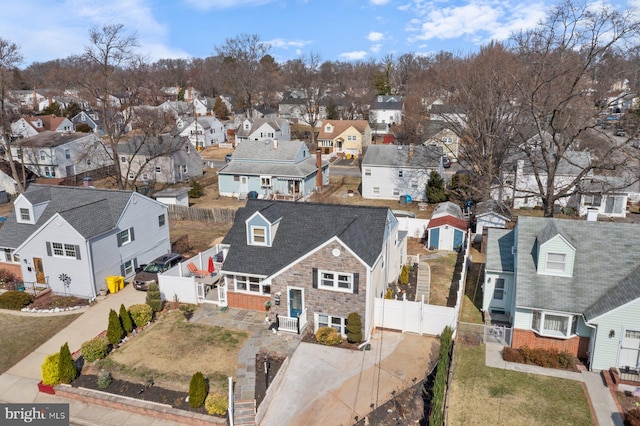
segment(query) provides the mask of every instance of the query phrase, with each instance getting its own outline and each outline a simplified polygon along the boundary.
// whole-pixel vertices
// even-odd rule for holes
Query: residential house
[[[203,161],[199,152],[191,146],[186,137],[167,135],[149,137],[133,136],[126,142],[118,145],[118,153],[121,172],[124,180],[135,181],[146,183],[153,183],[158,182],[172,184],[202,176],[203,172]]]
[[[392,126],[401,124],[405,113],[405,107],[403,97],[398,95],[387,96],[385,95],[379,95],[371,104],[369,110],[369,122],[374,135],[382,135],[389,134]]]
[[[187,137],[193,146],[195,148],[200,149],[222,143],[225,141],[225,125],[213,116],[200,116],[186,122],[186,124],[181,130],[179,134],[181,136]]]
[[[426,123],[426,131],[424,145],[433,145],[441,147],[444,155],[448,156],[453,162],[458,161],[458,157],[460,152],[460,147],[461,141],[458,136],[445,121],[439,120],[431,120]]]
[[[333,153],[340,157],[355,158],[361,156],[365,148],[371,145],[372,137],[372,133],[369,124],[366,120],[324,120],[321,125],[317,139],[319,148],[322,148],[325,154]]]
[[[398,277],[406,256],[406,233],[398,230],[398,221],[388,208],[350,205],[305,203],[249,199],[245,207],[238,210],[232,227],[222,242],[230,245],[222,269],[229,306],[263,311],[265,302],[270,300],[280,331],[300,332],[308,324],[314,332],[320,327],[329,326],[336,328],[342,335],[346,335],[346,318],[354,311],[362,318],[364,340],[368,340],[374,327],[374,299],[382,297],[389,284]],[[327,226],[327,218],[331,218],[331,226]]]
[[[488,228],[498,228],[502,229],[506,228],[507,223],[511,221],[511,215],[509,207],[505,204],[499,201],[493,200],[488,200],[477,203],[474,208],[475,232],[475,240],[476,242],[480,241]]]
[[[18,270],[27,287],[32,286],[39,288],[50,287],[54,293],[87,298],[95,298],[100,288],[106,287],[105,280],[106,276],[121,275],[128,279],[134,276],[136,267],[170,251],[170,244],[167,207],[156,201],[131,191],[97,189],[88,187],[53,186],[33,184],[14,201],[14,209],[0,230],[0,246],[4,251],[5,257],[0,268]]]
[[[102,121],[99,116],[97,112],[92,110],[85,110],[72,117],[71,120],[76,127],[81,124],[85,124],[95,133],[102,135],[104,135],[104,130]]]
[[[436,205],[426,229],[427,235],[427,246],[432,249],[439,250],[453,250],[460,251],[464,247],[465,237],[468,227],[468,223],[463,217],[461,208],[457,205],[451,202],[444,202]]]
[[[230,162],[218,171],[219,195],[245,198],[250,192],[255,191],[257,197],[294,200],[305,199],[319,187],[327,185],[329,181],[329,165],[327,161],[322,161],[320,153],[316,152],[315,160],[311,155],[308,148],[304,142],[299,140],[289,141],[281,141],[269,139],[264,141],[245,143],[239,145],[234,152]]]
[[[576,209],[580,217],[585,216],[590,212],[611,218],[616,217],[622,218],[626,217],[627,205],[633,190],[630,186],[623,184],[622,179],[612,176],[602,176],[599,175],[586,178],[577,185],[577,194],[569,200],[568,205]]]
[[[0,161],[0,191],[6,192],[7,194],[14,195],[18,193],[17,187],[17,183],[13,176],[10,163],[7,161]],[[15,161],[14,160],[14,165],[19,178],[21,182],[29,183],[33,181],[37,178],[37,175],[27,168],[23,169],[21,164]]]
[[[10,98],[15,99],[20,106],[32,110],[39,111],[39,107],[40,103],[47,100],[48,94],[39,89],[35,89],[31,90],[16,90],[10,91]]]
[[[111,149],[99,137],[92,133],[63,133],[51,131],[46,131],[27,139],[22,139],[11,146],[11,152],[14,159],[22,159],[24,166],[36,174],[43,177],[51,177],[64,178],[102,168],[113,164]]]
[[[279,141],[291,141],[291,134],[289,122],[284,119],[277,119],[269,120],[261,118],[254,119],[248,118],[241,120],[236,129],[235,136],[236,145],[240,145],[244,141],[263,141],[269,139],[276,139]]]
[[[176,187],[172,188],[168,188],[157,192],[152,195],[158,201],[166,205],[176,205],[185,207],[189,207],[189,191],[192,189],[189,187]]]
[[[24,117],[22,117],[12,123],[11,125],[12,139],[23,139],[31,137],[36,135],[40,133],[38,129],[35,127],[31,121]]]
[[[63,132],[74,132],[75,128],[72,121],[65,117],[60,117],[53,115],[42,115],[40,116],[24,116],[12,125],[12,132],[15,124],[15,130],[18,132],[13,134],[16,136],[21,135],[24,137],[29,137],[34,133],[30,130],[26,130],[30,125],[38,134],[46,131]]]
[[[635,241],[640,235],[640,227],[636,224],[543,218],[520,216],[515,228],[511,230],[489,229],[488,236],[486,269],[484,281],[483,310],[487,320],[497,318],[513,328],[511,347],[522,347],[554,349],[565,351],[586,361],[591,370],[604,370],[612,367],[640,369],[640,288],[638,281],[640,270],[640,253],[628,249],[628,241]]]
[[[412,200],[426,201],[426,186],[431,172],[435,171],[443,176],[442,159],[442,148],[437,146],[413,145],[370,145],[367,150],[362,161],[362,197],[368,199],[376,199],[399,200],[400,196],[409,195]]]

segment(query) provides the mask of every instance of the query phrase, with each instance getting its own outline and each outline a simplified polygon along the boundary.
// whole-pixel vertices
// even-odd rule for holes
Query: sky
[[[322,59],[336,61],[379,60],[390,54],[396,57],[406,53],[426,55],[444,51],[462,55],[473,52],[491,40],[506,40],[511,32],[534,27],[556,1],[552,0],[247,0],[0,0],[0,37],[19,44],[24,60],[21,67],[82,53],[88,42],[89,28],[111,24],[123,24],[128,33],[135,33],[140,44],[139,51],[149,60],[215,56],[217,47],[240,34],[256,34],[271,46],[270,54],[280,63],[314,52]],[[640,6],[640,0],[628,0],[623,6]]]

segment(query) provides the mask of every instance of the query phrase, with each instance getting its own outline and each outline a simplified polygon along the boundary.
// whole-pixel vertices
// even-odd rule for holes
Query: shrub
[[[504,347],[503,350],[503,358],[504,360],[509,362],[524,363],[524,358],[520,350],[509,347]]]
[[[407,265],[403,265],[401,273],[399,279],[400,284],[406,285],[409,281],[409,269]]]
[[[205,401],[205,408],[209,414],[222,416],[226,415],[228,408],[228,398],[225,393],[216,392],[208,395]]]
[[[104,372],[99,373],[97,377],[96,383],[99,389],[104,389],[108,388],[112,381],[112,376],[110,372],[106,372],[102,371]]]
[[[426,194],[427,198],[430,203],[437,203],[447,201],[448,197],[445,188],[445,180],[441,177],[437,171],[432,171],[426,186]]]
[[[446,326],[440,336],[440,351],[436,371],[433,388],[432,407],[429,419],[429,425],[434,426],[441,426],[444,421],[443,408],[446,389],[446,383],[449,369],[450,359],[449,354],[452,343],[453,330]]]
[[[41,367],[42,379],[42,384],[54,386],[60,383],[60,373],[59,364],[60,356],[59,352],[48,355]]]
[[[576,360],[574,356],[569,353],[565,351],[563,351],[558,354],[558,361],[560,368],[567,369],[575,369],[576,365]]]
[[[114,345],[118,344],[122,338],[124,334],[120,320],[114,309],[110,309],[108,322],[107,335],[108,342]]]
[[[147,324],[151,321],[153,316],[153,312],[150,306],[146,304],[134,304],[129,307],[129,312],[134,323],[136,327],[141,327]]]
[[[551,368],[575,369],[576,363],[575,357],[566,351],[560,352],[553,349],[531,348],[526,345],[518,349],[505,348],[503,352],[503,358],[507,361],[537,365],[542,367]]]
[[[122,303],[119,309],[119,317],[122,327],[126,334],[131,333],[133,330],[134,326],[129,312]]]
[[[392,299],[393,297],[393,290],[390,288],[388,288],[385,293],[384,298],[385,299]]]
[[[96,337],[92,339],[85,342],[81,345],[81,349],[83,357],[86,362],[92,362],[97,360],[105,358],[108,353],[108,340],[104,337]]]
[[[334,346],[342,342],[342,337],[337,331],[337,330],[331,327],[321,327],[315,332],[316,339],[319,343],[325,345],[330,346]]]
[[[196,372],[192,377],[190,382],[189,393],[189,404],[194,408],[201,407],[204,403],[208,392],[206,380],[201,372]]]
[[[193,179],[192,179],[190,183],[191,188],[188,193],[189,198],[199,198],[203,196],[204,195],[204,191],[202,186],[197,180]]]
[[[347,340],[351,343],[360,343],[362,340],[362,326],[360,314],[353,312],[348,315],[347,320]]]
[[[59,355],[59,378],[61,383],[70,384],[77,375],[77,370],[76,366],[69,349],[68,343],[64,342],[66,343],[61,347]]]
[[[32,303],[33,297],[29,294],[24,292],[16,291],[8,291],[0,295],[0,308],[5,309],[16,310],[20,310],[25,307]]]
[[[159,289],[159,285],[156,283],[151,283],[148,287],[146,298],[146,304],[150,306],[153,312],[159,312],[162,310],[163,304],[161,297],[161,294]]]

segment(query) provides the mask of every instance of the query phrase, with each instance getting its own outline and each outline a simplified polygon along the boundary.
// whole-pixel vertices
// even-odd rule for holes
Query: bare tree
[[[223,67],[225,71],[225,80],[230,87],[234,82],[237,86],[238,95],[242,96],[246,109],[250,115],[254,107],[254,103],[258,96],[260,62],[269,52],[272,47],[268,44],[260,41],[260,37],[257,35],[241,34],[233,38],[228,38],[222,46],[216,46],[217,53],[224,58],[223,63]]]
[[[0,119],[2,146],[10,166],[12,175],[17,185],[17,189],[20,193],[24,191],[24,185],[19,176],[16,169],[11,152],[10,145],[12,135],[11,126],[12,121],[17,118],[17,114],[5,103],[7,86],[9,85],[13,72],[22,61],[23,58],[17,45],[11,41],[0,37]]]
[[[518,65],[525,73],[517,85],[519,109],[526,117],[529,126],[514,127],[519,146],[532,167],[536,185],[535,195],[541,198],[545,216],[553,216],[554,205],[560,200],[574,194],[579,183],[593,171],[615,170],[617,175],[629,177],[636,174],[624,170],[631,165],[621,149],[621,144],[610,135],[596,128],[595,116],[599,111],[595,107],[610,88],[612,82],[621,77],[615,70],[602,70],[602,60],[608,55],[627,50],[639,34],[640,24],[632,11],[617,11],[605,4],[598,6],[574,0],[567,0],[552,9],[537,28],[516,34],[514,39],[520,60]],[[576,164],[571,156],[572,152],[588,149],[587,144],[596,137],[595,133],[599,133],[598,151],[591,150],[591,162],[587,166]],[[581,169],[572,179],[561,183],[558,178],[559,166],[564,162]]]
[[[115,94],[125,95],[125,103],[130,106],[139,100],[140,80],[132,82],[128,81],[129,77],[141,74],[144,70],[144,64],[141,58],[134,53],[134,48],[138,45],[136,36],[132,34],[126,34],[122,24],[112,24],[97,28],[93,28],[89,30],[90,45],[86,46],[83,56],[87,67],[82,84],[96,104],[95,108],[101,115],[108,145],[113,156],[116,173],[115,179],[119,188],[123,189],[125,185],[122,176],[118,159],[118,146],[126,130],[126,122],[127,118],[122,115],[123,106],[120,100],[116,100]]]
[[[313,52],[296,60],[290,61],[286,64],[285,70],[286,80],[291,89],[298,91],[302,94],[302,121],[311,127],[311,137],[310,142],[312,146],[315,146],[315,130],[320,118],[320,105],[322,101],[328,93],[330,80],[330,68],[321,66],[320,54]]]

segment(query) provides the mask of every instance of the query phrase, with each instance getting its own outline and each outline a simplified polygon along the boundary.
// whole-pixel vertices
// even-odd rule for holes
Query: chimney
[[[273,139],[273,149],[276,150],[278,149],[278,141],[277,139]]]
[[[317,169],[316,180],[316,189],[317,191],[321,189],[323,185],[322,166],[322,151],[319,147],[316,150],[316,165]]]
[[[586,216],[586,220],[594,222],[598,220],[598,209],[596,208],[588,208],[587,211]]]
[[[83,180],[83,187],[93,187],[92,180],[92,178],[90,177],[84,177]]]

